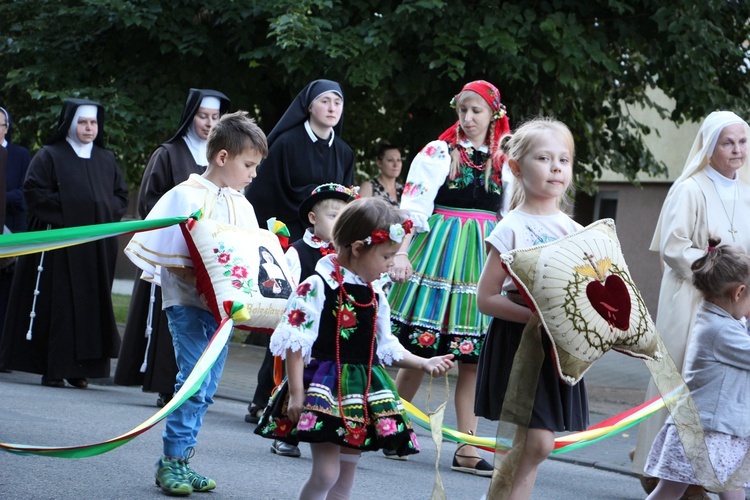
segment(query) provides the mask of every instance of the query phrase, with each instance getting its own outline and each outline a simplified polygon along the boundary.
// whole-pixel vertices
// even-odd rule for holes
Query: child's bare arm
[[[421,358],[407,351],[402,359],[398,361],[394,361],[392,365],[402,368],[421,370],[434,376],[442,375],[452,368],[454,364],[452,360],[455,355],[449,354],[441,356],[435,356],[431,358]]]
[[[477,303],[479,311],[487,315],[519,323],[527,323],[531,316],[531,309],[515,303],[502,293],[503,284],[508,276],[502,265],[499,252],[495,248],[491,247],[485,266],[479,280],[477,288]]]
[[[303,355],[301,350],[293,351],[287,348],[286,353],[286,364],[290,397],[287,410],[288,417],[295,423],[299,420],[302,410],[305,395],[303,379],[304,362]]]

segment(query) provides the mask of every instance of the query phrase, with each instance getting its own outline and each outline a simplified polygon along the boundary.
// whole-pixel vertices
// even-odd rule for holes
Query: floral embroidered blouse
[[[313,347],[317,339],[322,316],[336,314],[331,310],[324,310],[325,298],[325,287],[336,290],[339,285],[334,276],[333,254],[320,259],[315,267],[316,273],[302,282],[290,297],[281,321],[271,337],[270,348],[272,353],[285,359],[287,349],[294,351],[302,351],[305,364],[310,363]],[[378,313],[376,325],[376,353],[381,362],[388,365],[402,359],[406,350],[391,332],[390,323],[390,308],[385,294],[375,282],[373,286],[378,297]],[[340,268],[345,282],[343,283],[368,286],[361,278],[345,268]],[[346,332],[342,328],[342,335]]]
[[[500,171],[494,172],[489,177],[489,188],[485,189],[485,174],[483,169],[474,168],[467,164],[461,164],[458,172],[454,179],[449,178],[451,158],[448,143],[437,140],[429,143],[419,152],[412,162],[404,189],[400,207],[408,211],[418,232],[429,231],[428,218],[432,215],[436,204],[452,208],[475,209],[489,211],[498,211],[501,207],[503,189]],[[455,147],[464,148],[473,163],[484,166],[488,153],[487,145],[475,150],[469,141],[463,140]]]

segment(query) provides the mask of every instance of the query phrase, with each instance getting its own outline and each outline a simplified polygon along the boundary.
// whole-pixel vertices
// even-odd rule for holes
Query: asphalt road
[[[39,385],[39,376],[21,373],[1,373],[0,392],[3,402],[0,420],[0,442],[56,446],[84,444],[109,439],[126,432],[156,412],[153,394],[144,394],[140,389],[105,385],[92,385],[88,390],[47,388]],[[125,445],[106,454],[84,459],[65,459],[17,455],[0,451],[0,499],[143,499],[164,497],[153,481],[154,465],[161,452],[161,429],[161,424]],[[215,479],[219,487],[209,494],[194,493],[193,497],[209,499],[293,499],[310,470],[310,449],[302,446],[303,457],[298,459],[275,456],[269,452],[269,441],[252,434],[253,427],[242,420],[247,403],[219,397],[206,417],[192,466]],[[388,460],[378,453],[366,453],[360,462],[352,499],[430,499],[435,473],[436,448],[424,430],[418,429],[422,452],[405,462]],[[642,499],[644,494],[637,479],[631,476],[585,465],[549,460],[541,467],[533,499]],[[490,480],[451,471],[450,464],[455,444],[445,443],[439,467],[448,499],[480,499],[485,492]]]

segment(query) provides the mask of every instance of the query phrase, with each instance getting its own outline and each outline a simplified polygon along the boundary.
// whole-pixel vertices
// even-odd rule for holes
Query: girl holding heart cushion
[[[551,119],[537,118],[522,125],[511,135],[503,137],[502,146],[515,180],[512,209],[498,224],[486,240],[490,251],[478,284],[477,297],[479,311],[493,317],[479,360],[476,390],[475,411],[478,416],[499,420],[511,371],[525,325],[533,314],[523,302],[514,284],[500,262],[500,254],[555,240],[581,229],[561,208],[571,182],[574,153],[574,140],[566,124]],[[512,484],[511,498],[530,498],[539,465],[552,451],[554,444],[554,432],[583,430],[588,426],[589,418],[587,394],[583,380],[574,386],[569,386],[559,378],[553,358],[547,354],[542,364],[526,440]],[[542,335],[543,350],[549,354],[551,348],[549,337]]]

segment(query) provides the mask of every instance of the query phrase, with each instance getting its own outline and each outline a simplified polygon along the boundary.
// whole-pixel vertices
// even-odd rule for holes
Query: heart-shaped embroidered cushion
[[[250,317],[242,321],[235,320],[234,328],[272,332],[280,321],[292,288],[287,262],[277,236],[265,229],[249,229],[222,223],[206,218],[191,218],[181,227],[190,252],[197,278],[197,289],[206,299],[216,320],[220,322],[229,315],[235,316],[230,309],[233,304],[239,304],[244,307],[243,315]]]
[[[503,264],[516,283],[519,290],[531,308],[539,312],[541,322],[555,346],[557,367],[561,377],[568,385],[577,383],[594,362],[611,349],[645,359],[659,359],[661,355],[657,348],[655,326],[640,293],[633,282],[624,259],[612,219],[603,219],[556,241],[509,252],[501,256]]]

